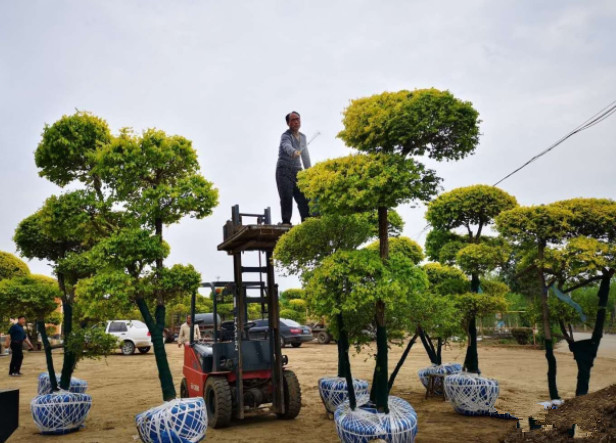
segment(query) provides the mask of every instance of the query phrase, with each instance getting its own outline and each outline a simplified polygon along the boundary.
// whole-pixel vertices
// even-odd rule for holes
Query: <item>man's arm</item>
[[[283,133],[281,137],[281,141],[280,145],[285,153],[290,156],[292,157],[296,157],[298,152],[293,146],[292,141],[291,135],[287,133]]]
[[[25,340],[24,340],[28,345],[30,349],[31,350],[35,349],[34,348],[30,341],[28,337],[26,336]]]
[[[180,328],[180,330],[177,341],[178,341],[178,347],[181,347],[185,340],[185,330],[183,326],[184,326],[183,324]]]

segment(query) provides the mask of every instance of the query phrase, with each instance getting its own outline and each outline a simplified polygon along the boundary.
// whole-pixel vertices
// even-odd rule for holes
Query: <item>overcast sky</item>
[[[304,134],[322,133],[311,146],[312,163],[351,152],[335,136],[341,128],[341,112],[351,99],[387,91],[433,87],[449,90],[458,97],[472,102],[481,115],[481,141],[475,155],[459,162],[432,164],[444,180],[444,189],[496,181],[616,99],[616,2],[610,1],[362,1],[57,1],[0,1],[0,250],[16,252],[12,237],[18,222],[38,209],[46,197],[62,191],[38,176],[33,156],[44,125],[78,109],[91,112],[107,120],[114,133],[128,125],[139,131],[153,126],[191,139],[199,155],[203,175],[220,189],[220,203],[211,217],[203,220],[186,219],[166,230],[171,252],[168,263],[192,263],[207,280],[232,278],[232,259],[215,249],[234,203],[247,212],[257,212],[270,205],[278,222],[280,210],[274,174],[280,134],[285,130],[284,115],[292,109],[301,112]],[[616,116],[574,137],[500,186],[524,205],[545,203],[570,197],[616,197]],[[405,234],[423,244],[423,208],[399,208],[406,222]],[[29,262],[32,272],[51,274],[48,264],[36,261]],[[278,278],[282,288],[298,285],[294,279]],[[294,207],[294,222],[300,222]]]

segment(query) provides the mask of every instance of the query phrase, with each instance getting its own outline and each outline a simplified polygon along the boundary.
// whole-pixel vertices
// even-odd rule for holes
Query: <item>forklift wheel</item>
[[[221,428],[228,425],[232,416],[232,402],[231,391],[227,379],[223,377],[209,376],[206,382],[204,398],[206,404],[208,419],[208,425],[214,428]]]
[[[285,412],[282,414],[277,414],[279,419],[294,419],[299,414],[301,407],[301,389],[296,375],[291,370],[286,370],[283,375],[284,395],[284,400]]]
[[[183,398],[188,398],[189,396],[186,378],[183,378],[180,385],[180,397]]]

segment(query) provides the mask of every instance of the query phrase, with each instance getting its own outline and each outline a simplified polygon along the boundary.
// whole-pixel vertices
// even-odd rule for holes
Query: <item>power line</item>
[[[558,140],[547,148],[501,179],[492,186],[496,186],[519,171],[554,149],[568,139],[574,135],[599,123],[607,118],[616,112],[616,99],[608,105],[570,132]]]
[[[492,185],[496,186],[508,178],[512,176],[530,164],[554,149],[572,136],[601,122],[616,113],[616,99],[579,125],[574,129],[551,145],[549,147],[533,157],[522,165]],[[430,226],[428,223],[420,232],[416,234],[415,238],[418,239]]]

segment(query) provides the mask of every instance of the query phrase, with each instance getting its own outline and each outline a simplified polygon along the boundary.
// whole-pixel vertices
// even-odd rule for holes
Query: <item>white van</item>
[[[151,335],[145,323],[138,320],[112,320],[107,322],[106,331],[109,334],[118,337],[122,354],[127,355],[132,355],[137,347],[140,353],[147,353],[151,348],[152,344],[151,339]]]

